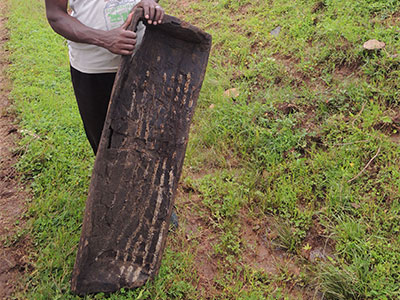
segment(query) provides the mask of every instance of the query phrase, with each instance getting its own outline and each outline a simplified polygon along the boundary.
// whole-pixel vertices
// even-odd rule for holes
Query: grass
[[[185,228],[170,236],[159,277],[139,290],[119,292],[106,297],[112,299],[308,299],[313,296],[326,299],[395,299],[400,297],[400,219],[399,79],[400,63],[398,30],[400,2],[392,0],[357,0],[195,1],[180,2],[168,0],[163,3],[167,11],[205,29],[213,35],[213,49],[190,137],[177,205],[183,224],[194,222],[199,229],[198,234]],[[65,41],[52,32],[45,20],[43,3],[36,1],[9,0],[10,58],[8,73],[13,82],[12,97],[23,137],[20,146],[19,171],[31,185],[34,196],[29,209],[29,231],[35,251],[31,255],[33,271],[25,277],[25,290],[15,297],[23,299],[79,299],[69,293],[69,281],[79,238],[83,209],[93,161],[89,145],[85,138],[72,92]],[[284,259],[275,261],[273,272],[254,266],[254,246],[245,232],[247,226],[252,226],[252,231],[276,257],[285,249]],[[202,271],[198,261],[201,254],[214,265],[209,284],[201,282]],[[331,249],[326,259],[309,261],[303,250],[312,251],[326,244]],[[385,50],[369,52],[362,48],[362,43],[373,38],[386,42]],[[226,97],[224,91],[235,87],[240,92],[237,97]],[[198,250],[205,243],[211,244],[205,255]],[[280,26],[279,36],[272,36],[269,32]],[[104,299],[106,295],[98,294],[85,299]]]

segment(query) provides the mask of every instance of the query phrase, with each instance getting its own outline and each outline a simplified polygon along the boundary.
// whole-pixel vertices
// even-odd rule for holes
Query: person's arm
[[[133,31],[126,30],[130,23],[132,18],[132,14],[130,14],[127,20],[121,27],[108,31],[93,29],[83,24],[73,17],[68,14],[67,9],[68,0],[45,0],[47,18],[54,31],[71,41],[96,45],[107,49],[111,52],[117,54],[128,55],[132,54],[136,43],[136,35]],[[153,20],[153,24],[161,23],[164,12],[160,6],[153,0],[143,0],[137,5],[144,8],[145,17],[151,25]]]

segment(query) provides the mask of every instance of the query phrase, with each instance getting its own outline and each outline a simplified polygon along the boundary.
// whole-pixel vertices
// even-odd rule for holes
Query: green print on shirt
[[[126,2],[128,1],[120,1],[123,3],[113,1],[109,1],[106,5],[104,12],[106,23],[108,30],[114,29],[121,26],[124,23],[132,9],[136,1]]]

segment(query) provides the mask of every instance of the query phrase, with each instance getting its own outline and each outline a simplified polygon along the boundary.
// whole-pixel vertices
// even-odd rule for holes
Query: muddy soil
[[[25,212],[25,202],[29,193],[24,191],[24,187],[20,184],[14,166],[17,161],[17,156],[14,152],[16,147],[16,142],[19,138],[14,119],[10,110],[10,105],[8,97],[10,85],[5,75],[5,70],[8,64],[6,51],[4,45],[8,39],[7,31],[5,28],[6,17],[5,12],[7,8],[5,3],[1,0],[0,5],[0,299],[10,299],[13,292],[20,288],[20,281],[21,275],[25,270],[27,258],[26,257],[26,242],[25,238],[22,239],[16,238],[16,233],[20,231],[24,223],[23,216]]]

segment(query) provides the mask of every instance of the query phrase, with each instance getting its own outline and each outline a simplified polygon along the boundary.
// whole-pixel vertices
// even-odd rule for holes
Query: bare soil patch
[[[334,72],[333,73],[334,78],[338,81],[342,81],[349,78],[350,77],[357,77],[361,74],[359,74],[360,70],[360,66],[359,62],[355,62],[347,66],[346,64],[340,65],[336,67]]]
[[[204,221],[204,218],[198,214],[199,206],[201,200],[197,194],[193,193],[188,193],[179,188],[177,196],[177,203],[179,207],[179,212],[181,224],[186,242],[195,241],[198,243],[195,254],[195,260],[196,272],[198,276],[198,283],[197,287],[199,291],[201,291],[206,298],[219,293],[215,288],[214,281],[218,274],[218,263],[217,259],[214,255],[213,247],[215,244],[217,239],[217,235],[213,230],[211,225]]]
[[[241,225],[242,232],[241,236],[242,236],[246,243],[246,249],[244,258],[246,263],[256,269],[259,269],[267,273],[277,273],[280,265],[284,265],[287,263],[286,259],[286,255],[285,251],[279,250],[274,250],[271,244],[266,235],[266,230],[267,224],[253,224],[249,218],[242,217],[242,227]]]
[[[261,271],[272,276],[283,276],[278,274],[286,274],[286,278],[285,282],[281,282],[282,286],[278,284],[277,288],[282,287],[290,295],[290,299],[314,300],[323,299],[323,295],[318,290],[316,291],[314,285],[306,284],[300,280],[302,272],[308,269],[309,264],[318,260],[325,260],[327,256],[331,254],[332,249],[330,243],[320,235],[322,231],[321,225],[316,222],[308,234],[304,243],[310,242],[312,248],[306,251],[302,250],[300,253],[292,254],[276,246],[273,241],[276,239],[277,235],[273,225],[277,221],[272,217],[265,217],[265,219],[256,221],[252,218],[242,213],[241,218],[242,238],[245,240],[244,263],[256,270]]]
[[[25,211],[25,207],[24,203],[28,196],[23,187],[19,182],[17,176],[14,166],[17,161],[17,157],[12,151],[15,147],[15,143],[18,138],[18,131],[14,124],[14,120],[11,114],[8,110],[9,104],[8,96],[9,92],[9,83],[5,75],[5,70],[8,64],[7,57],[7,52],[3,47],[8,38],[7,31],[5,28],[6,17],[4,17],[7,7],[3,0],[0,4],[0,45],[0,238],[0,299],[9,299],[14,291],[18,288],[18,282],[27,265],[26,250],[26,241],[23,239],[19,240],[14,238],[19,229],[24,223],[22,217]]]
[[[316,259],[311,259],[302,255],[293,255],[282,249],[275,247],[271,240],[276,233],[271,232],[272,224],[273,220],[261,220],[252,218],[243,210],[240,215],[240,237],[243,243],[242,263],[253,269],[261,272],[272,277],[277,276],[283,272],[287,272],[294,279],[282,284],[293,299],[322,299],[321,295],[314,290],[312,286],[300,286],[297,280],[300,276],[302,265],[305,261],[314,261],[317,259],[322,259],[318,256],[322,251],[325,255],[325,248],[322,250],[314,244],[316,239],[314,230],[307,236],[307,240],[312,244],[312,251],[309,251],[308,256],[316,256]],[[197,289],[202,292],[202,296],[206,299],[211,299],[218,296],[220,293],[218,285],[216,281],[221,275],[221,257],[215,254],[214,246],[218,243],[219,233],[215,230],[212,218],[208,215],[209,213],[202,204],[200,196],[193,190],[182,185],[178,190],[177,198],[178,214],[180,217],[180,224],[185,242],[196,242],[194,271],[198,277]]]

